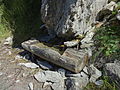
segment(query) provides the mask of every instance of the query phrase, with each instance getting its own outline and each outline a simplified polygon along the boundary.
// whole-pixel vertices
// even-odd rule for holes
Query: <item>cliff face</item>
[[[51,34],[58,35],[56,36],[68,38],[70,37],[74,37],[75,35],[84,34],[89,31],[92,27],[92,24],[95,23],[95,20],[98,13],[103,7],[107,4],[108,0],[42,0],[42,5],[41,9],[42,19],[43,21],[46,25],[49,31],[47,31]]]

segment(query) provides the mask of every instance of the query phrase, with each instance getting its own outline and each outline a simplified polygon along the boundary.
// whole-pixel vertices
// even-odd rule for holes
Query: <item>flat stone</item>
[[[51,86],[53,90],[64,90],[64,84],[61,84],[65,82],[64,81],[61,83],[53,83]]]
[[[93,63],[92,65],[90,65],[89,69],[89,73],[91,77],[90,78],[90,82],[94,82],[92,83],[96,82],[97,79],[102,76],[102,72],[100,71],[95,67],[94,67]]]
[[[46,86],[51,86],[52,84],[52,82],[46,82],[43,84],[43,88],[48,87]]]
[[[5,40],[4,45],[12,45],[13,43],[13,37],[9,37]]]
[[[42,71],[44,72],[39,72],[34,75],[35,78],[40,82],[45,82],[43,83],[47,82],[51,82],[52,83],[51,88],[52,86],[53,90],[64,90],[64,80],[60,73],[52,71]]]
[[[62,68],[59,68],[58,70],[58,74],[59,72],[63,78],[65,78],[66,70]]]
[[[44,61],[37,60],[37,64],[43,69],[48,70],[53,68],[52,65],[51,66],[48,62]]]
[[[80,77],[82,75],[79,73],[75,74],[71,73],[70,74],[66,74],[67,77]]]
[[[62,77],[60,73],[52,71],[42,71],[44,72],[39,72],[34,75],[35,78],[40,82],[44,82],[48,81],[55,82],[60,82],[62,80],[59,80],[63,78]]]
[[[68,41],[64,42],[64,45],[67,47],[72,47],[78,45],[80,42],[80,40],[71,40],[73,41]]]
[[[29,90],[34,90],[34,86],[32,82],[31,82],[28,84]]]
[[[87,75],[88,73],[88,67],[85,66],[83,69],[83,70]]]
[[[30,59],[30,55],[28,54],[27,54],[22,58],[25,59],[29,60]]]
[[[103,80],[99,80],[95,82],[96,85],[101,86],[105,83],[104,82]]]
[[[74,74],[72,73],[66,74],[67,77],[88,77],[88,75],[87,75],[83,72],[79,72],[81,73]]]
[[[37,64],[33,63],[20,63],[18,65],[22,66],[20,65],[27,67],[27,68],[31,68],[34,69],[39,67]]]
[[[17,55],[16,55],[15,59],[18,60],[19,59],[23,59],[23,56]]]
[[[120,61],[116,61],[113,63],[106,63],[104,68],[105,74],[106,75],[110,77],[111,79],[112,80],[118,83],[116,84],[120,86]]]
[[[95,33],[94,31],[95,27],[93,27],[89,32],[88,31],[85,37],[85,38],[82,39],[81,42],[82,45],[87,44],[93,43],[93,41],[92,40]]]
[[[75,77],[77,76],[73,77],[75,76],[71,77],[70,77],[66,80],[67,90],[83,90],[84,87],[89,83],[89,79],[88,79],[87,75],[83,76],[79,75],[80,76]]]
[[[14,81],[17,83],[18,83],[21,81],[19,80]]]
[[[0,72],[0,76],[4,75],[2,74],[4,73]]]

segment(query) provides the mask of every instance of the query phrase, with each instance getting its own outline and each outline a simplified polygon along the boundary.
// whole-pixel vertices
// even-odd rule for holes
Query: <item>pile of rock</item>
[[[47,62],[42,61],[38,60],[41,62],[45,62],[43,63],[36,63],[38,64],[32,63],[21,63],[18,65],[22,65],[27,67],[28,68],[34,69],[35,68],[42,67],[43,69],[42,71],[38,72],[34,75],[35,79],[41,83],[43,83],[43,87],[42,87],[43,89],[49,86],[50,87],[54,90],[81,90],[90,82],[95,83],[96,85],[100,85],[104,84],[99,82],[104,82],[97,79],[102,76],[101,70],[100,72],[96,67],[93,66],[95,65],[91,65],[88,67],[84,67],[84,69],[80,72],[76,74],[67,70],[66,70],[62,68],[54,68],[54,66],[53,66]]]

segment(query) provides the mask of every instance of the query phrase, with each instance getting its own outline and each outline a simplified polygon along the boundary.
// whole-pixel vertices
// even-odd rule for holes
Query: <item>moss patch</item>
[[[35,45],[42,48],[46,48],[54,50],[58,52],[62,55],[64,51],[60,50],[60,48],[56,48],[53,46],[51,45],[53,44],[45,43],[39,43],[35,44]]]

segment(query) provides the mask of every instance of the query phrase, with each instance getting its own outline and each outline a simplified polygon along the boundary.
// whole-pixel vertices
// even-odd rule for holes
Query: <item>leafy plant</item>
[[[96,44],[98,48],[99,51],[103,50],[101,51],[107,56],[109,56],[116,53],[116,54],[119,53],[120,49],[120,27],[118,26],[111,26],[107,27],[108,26],[104,27],[103,27],[97,30],[97,33],[95,37],[96,39]]]

